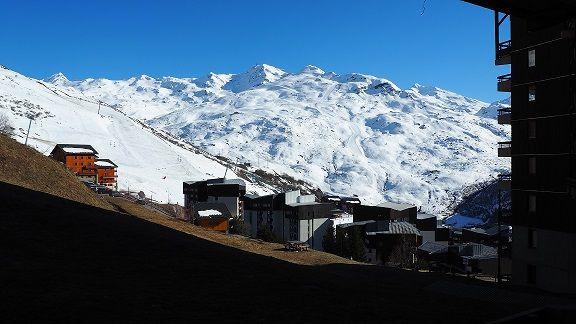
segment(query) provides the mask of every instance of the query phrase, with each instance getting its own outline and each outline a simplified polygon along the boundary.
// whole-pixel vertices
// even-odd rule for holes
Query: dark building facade
[[[188,181],[183,183],[184,205],[187,217],[191,221],[194,214],[194,206],[198,203],[216,203],[224,205],[228,210],[232,217],[241,219],[243,216],[243,201],[242,197],[246,194],[246,185],[244,181],[240,179],[235,179],[218,178],[201,181]]]
[[[361,205],[355,206],[353,213],[354,217],[354,222],[371,220],[384,221],[388,221],[388,220],[409,222],[416,225],[417,215],[417,206],[407,204],[387,203],[383,203],[377,206]]]
[[[511,65],[511,73],[498,78],[498,90],[511,93],[511,108],[499,111],[499,123],[512,125],[512,141],[499,144],[498,156],[511,158],[512,175],[503,177],[508,184],[501,186],[511,190],[512,206],[511,213],[501,212],[503,222],[509,214],[513,230],[512,257],[513,263],[512,279],[514,283],[534,286],[551,291],[576,293],[576,161],[575,157],[576,147],[576,0],[464,0],[471,3],[495,10],[496,65]],[[500,31],[509,18],[511,40],[500,41]]]

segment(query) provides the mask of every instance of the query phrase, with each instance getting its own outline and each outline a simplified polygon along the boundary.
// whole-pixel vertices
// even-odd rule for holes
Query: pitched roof
[[[469,243],[461,245],[460,246],[459,256],[475,259],[478,258],[491,258],[497,256],[497,250],[496,248],[476,243]]]
[[[206,215],[202,217],[207,217],[214,216],[230,218],[232,217],[230,212],[227,207],[224,203],[216,203],[200,202],[195,204],[194,203],[193,209],[199,216],[203,216],[199,214],[202,211],[216,211],[220,213],[220,215]],[[205,214],[207,213],[202,213]]]
[[[368,232],[367,235],[379,235],[377,234],[385,235],[408,234],[421,235],[420,231],[412,224],[404,221],[397,222],[389,222],[388,230],[372,232]]]
[[[95,165],[103,167],[112,167],[116,168],[118,167],[115,163],[108,159],[96,159],[95,164]]]
[[[448,244],[446,243],[432,242],[429,241],[424,243],[416,249],[426,252],[430,254],[434,254],[446,252],[448,249]]]

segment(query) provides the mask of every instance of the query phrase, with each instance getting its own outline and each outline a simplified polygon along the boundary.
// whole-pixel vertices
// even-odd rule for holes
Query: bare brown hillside
[[[287,252],[282,244],[265,242],[239,235],[230,235],[204,229],[179,219],[169,217],[150,209],[145,206],[139,205],[122,198],[116,198],[108,197],[107,199],[111,205],[115,206],[118,210],[147,221],[164,226],[189,235],[245,251],[286,261],[297,264],[306,265],[350,264],[358,264],[358,263],[335,255],[323,252],[311,250],[297,253],[293,252]]]
[[[37,191],[100,208],[111,209],[110,205],[99,197],[85,186],[70,172],[61,164],[22,144],[4,135],[0,135],[0,182],[4,182]]]

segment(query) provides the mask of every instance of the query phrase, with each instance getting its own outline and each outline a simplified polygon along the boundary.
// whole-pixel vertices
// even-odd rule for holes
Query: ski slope
[[[156,136],[145,127],[111,107],[100,105],[100,114],[98,102],[84,96],[76,90],[29,78],[1,67],[0,72],[0,112],[7,115],[16,128],[16,139],[23,143],[30,118],[36,118],[32,124],[28,144],[46,155],[50,153],[56,143],[79,143],[92,145],[99,153],[99,157],[112,159],[118,166],[118,180],[120,189],[129,189],[135,191],[142,191],[150,198],[164,202],[183,203],[182,182],[188,180],[197,180],[215,177],[222,177],[225,173],[225,167],[201,154],[197,154],[166,141]],[[249,191],[256,193],[265,193],[270,189],[249,183]],[[227,176],[232,177],[234,173],[229,170]]]

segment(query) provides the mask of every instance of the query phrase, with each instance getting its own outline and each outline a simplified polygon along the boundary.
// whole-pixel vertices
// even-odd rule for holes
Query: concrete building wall
[[[530,247],[530,229],[523,226],[515,226],[513,229],[513,239],[512,256],[513,260],[512,269],[512,279],[515,284],[524,285],[533,285],[545,290],[568,293],[576,291],[576,241],[576,236],[572,234],[548,230],[536,229],[536,247]],[[529,272],[530,267],[535,270],[534,283],[530,283]]]
[[[299,220],[299,241],[305,242],[309,244],[313,249],[323,251],[322,240],[330,225],[329,218],[321,218],[317,219]]]
[[[284,218],[284,211],[268,211],[246,210],[244,217],[244,221],[247,226],[249,230],[249,235],[252,237],[256,237],[258,232],[259,218],[261,214],[261,221],[260,226],[267,226],[271,227],[272,231],[277,238],[287,242],[288,238],[288,233],[286,228],[288,223]]]
[[[286,192],[285,195],[285,204],[294,204],[298,202],[298,198],[300,195],[300,191],[298,190],[294,191]]]

